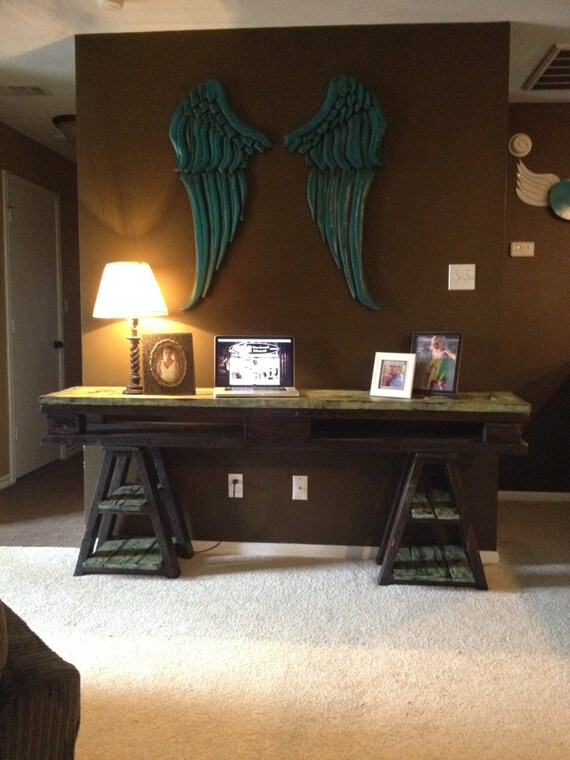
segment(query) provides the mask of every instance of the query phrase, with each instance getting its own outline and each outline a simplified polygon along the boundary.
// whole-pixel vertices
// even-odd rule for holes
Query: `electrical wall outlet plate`
[[[308,500],[308,476],[304,475],[292,475],[292,500]]]
[[[510,243],[510,249],[509,249],[511,257],[534,257],[534,250],[535,246],[534,242],[525,241],[514,241]]]
[[[243,498],[243,475],[236,473],[228,473],[228,498]]]
[[[475,290],[475,264],[449,264],[448,283],[448,290]]]

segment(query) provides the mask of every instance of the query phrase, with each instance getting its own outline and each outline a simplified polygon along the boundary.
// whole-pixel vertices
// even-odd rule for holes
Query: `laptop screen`
[[[258,336],[216,336],[215,341],[215,386],[237,387],[244,386],[294,386],[294,346],[292,337]]]

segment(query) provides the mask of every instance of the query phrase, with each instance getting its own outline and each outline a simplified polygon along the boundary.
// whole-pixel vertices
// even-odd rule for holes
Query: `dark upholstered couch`
[[[0,599],[0,759],[5,760],[72,760],[79,726],[80,708],[80,676],[78,670],[55,653],[8,607]]]

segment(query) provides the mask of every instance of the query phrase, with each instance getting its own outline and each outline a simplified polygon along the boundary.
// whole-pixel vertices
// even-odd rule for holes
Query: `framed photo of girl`
[[[443,332],[428,331],[424,332],[413,332],[411,350],[416,355],[416,364],[413,389],[430,394],[456,394],[458,385],[462,338],[462,334],[455,332]]]
[[[155,395],[192,395],[196,394],[194,367],[192,333],[180,333],[166,334],[142,334],[142,368],[144,393]]]
[[[370,391],[371,396],[393,397],[400,398],[411,398],[416,358],[414,354],[376,352]]]

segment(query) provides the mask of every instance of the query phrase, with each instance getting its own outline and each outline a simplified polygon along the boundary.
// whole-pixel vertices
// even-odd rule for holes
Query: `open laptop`
[[[294,386],[294,339],[290,336],[215,336],[215,372],[214,397],[257,396],[277,397],[300,396],[299,392]]]

